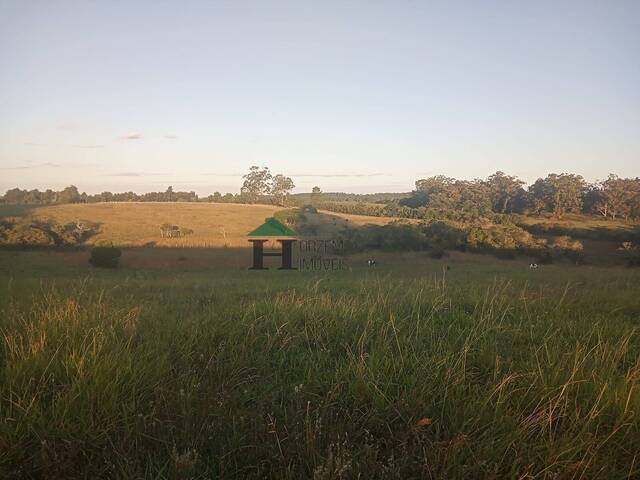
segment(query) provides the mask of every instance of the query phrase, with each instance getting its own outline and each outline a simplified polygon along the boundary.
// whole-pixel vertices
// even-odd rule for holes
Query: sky
[[[416,179],[438,174],[467,179],[483,178],[500,169],[530,182],[550,172],[576,172],[593,182],[613,172],[623,176],[640,176],[640,1],[408,1],[258,1],[142,1],[0,0],[0,192],[12,187],[59,189],[71,184],[86,192],[115,191],[194,190],[199,194],[237,192],[251,164],[293,177],[297,192],[307,192],[316,184],[325,191],[374,192],[411,190]]]

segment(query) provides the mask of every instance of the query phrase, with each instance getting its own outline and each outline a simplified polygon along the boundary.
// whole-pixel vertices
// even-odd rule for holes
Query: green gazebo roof
[[[278,220],[272,217],[270,217],[265,219],[265,223],[248,233],[248,236],[253,237],[274,237],[293,236],[297,236],[296,232]]]

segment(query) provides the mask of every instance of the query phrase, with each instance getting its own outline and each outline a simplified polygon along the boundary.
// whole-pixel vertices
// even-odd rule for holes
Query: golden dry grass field
[[[283,207],[255,204],[251,205],[239,204],[171,202],[116,202],[110,203],[52,205],[29,208],[14,208],[10,206],[0,206],[0,216],[16,216],[31,217],[35,219],[52,219],[61,224],[77,221],[87,221],[99,224],[99,232],[88,240],[87,244],[94,244],[103,239],[121,246],[139,247],[143,246],[178,247],[247,247],[247,233],[255,228]],[[327,212],[322,212],[322,215],[311,215],[313,224],[330,229],[335,226],[363,225],[368,223],[382,225],[397,219],[390,217],[374,217]],[[193,234],[180,238],[161,238],[159,228],[164,222],[192,229]]]
[[[101,240],[107,240],[122,246],[142,246],[151,244],[170,247],[201,247],[246,246],[246,234],[280,209],[274,206],[260,205],[185,203],[124,202],[120,203],[72,204],[37,207],[24,214],[35,218],[52,219],[61,224],[79,220],[99,223],[99,233],[89,239],[87,243],[93,244]],[[161,238],[159,228],[164,222],[192,229],[194,234],[181,238]]]

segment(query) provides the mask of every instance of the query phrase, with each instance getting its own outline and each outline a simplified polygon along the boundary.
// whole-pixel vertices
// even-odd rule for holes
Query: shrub
[[[63,225],[60,225],[52,219],[32,219],[10,218],[0,222],[0,244],[15,245],[20,245],[26,247],[74,246],[83,242],[97,232],[97,226],[89,222],[74,222]]]
[[[460,228],[443,221],[435,221],[421,225],[421,229],[431,246],[442,250],[459,248],[467,243],[466,236],[464,232]]]
[[[640,267],[640,255],[632,255],[634,256],[629,256],[627,259],[627,266],[630,267]]]
[[[304,213],[317,213],[317,208],[311,205],[305,205],[301,207],[301,212]]]
[[[189,228],[185,227],[181,227],[164,222],[160,227],[161,238],[178,238],[192,234],[193,230]]]
[[[575,252],[582,251],[583,247],[582,243],[578,240],[574,240],[570,237],[566,235],[563,235],[556,238],[551,246],[556,249],[562,250],[565,252]]]
[[[91,257],[89,258],[89,262],[92,266],[102,268],[115,268],[118,266],[119,260],[122,254],[121,250],[111,244],[102,244],[92,248],[91,253]]]
[[[288,226],[294,228],[298,225],[306,220],[306,217],[302,214],[300,209],[296,208],[291,208],[293,209],[288,209],[279,211],[274,214],[274,218],[278,220]]]

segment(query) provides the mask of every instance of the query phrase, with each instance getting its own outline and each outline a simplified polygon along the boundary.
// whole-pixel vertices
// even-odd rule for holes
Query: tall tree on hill
[[[454,210],[463,211],[477,215],[483,215],[491,212],[491,201],[490,192],[486,184],[481,180],[476,179],[472,181],[462,180],[455,180],[452,182],[446,182],[442,187],[432,188],[426,197],[428,201],[427,206],[433,208],[444,210]]]
[[[9,204],[21,204],[26,203],[26,197],[28,192],[26,190],[22,190],[16,187],[5,192],[5,194],[3,197],[3,202]]]
[[[640,179],[621,178],[614,174],[610,174],[607,180],[601,183],[601,199],[595,206],[596,210],[605,216],[609,216],[613,219],[619,216],[628,219],[638,207],[640,200]]]
[[[285,176],[281,174],[278,174],[273,177],[271,185],[271,193],[274,197],[276,201],[279,205],[284,206],[286,202],[286,198],[291,191],[295,186],[291,178]]]
[[[400,200],[400,205],[415,208],[427,206],[427,205],[435,207],[434,203],[442,204],[446,197],[447,192],[451,186],[455,183],[455,179],[441,175],[437,175],[424,179],[420,179],[415,182],[415,188],[410,197]]]
[[[72,185],[65,188],[65,189],[58,193],[56,201],[59,203],[78,203],[80,200],[80,194],[76,186]]]
[[[608,204],[603,193],[602,182],[588,184],[585,191],[583,203],[583,212],[588,214],[590,213],[599,214],[608,219]]]
[[[311,202],[312,204],[316,204],[320,199],[322,192],[319,186],[315,186],[312,188],[311,195]]]
[[[261,195],[269,195],[271,192],[271,184],[272,176],[267,167],[261,168],[257,166],[251,166],[249,173],[243,176],[244,181],[241,190],[241,194],[247,197],[252,202],[256,202]]]
[[[523,184],[525,183],[514,176],[508,175],[501,171],[497,172],[489,176],[486,182],[490,191],[492,206],[494,211],[500,213],[506,213],[514,210],[515,200],[524,194]]]
[[[552,173],[543,179],[539,179],[528,189],[532,199],[534,210],[538,213],[545,211],[551,213],[557,218],[561,218],[567,213],[578,213],[582,210],[583,198],[586,188],[586,183],[582,176],[578,175],[565,173],[559,174]]]

